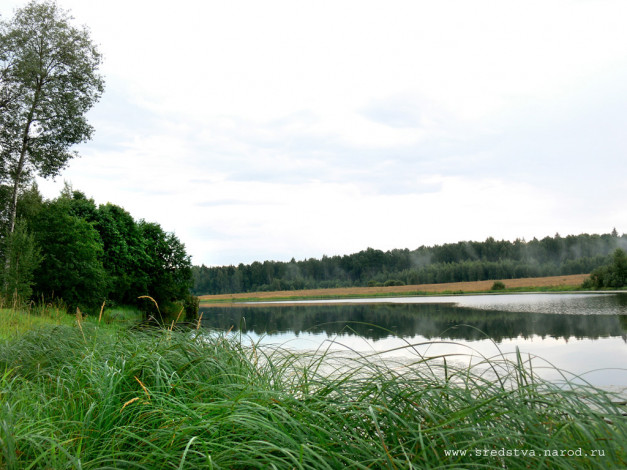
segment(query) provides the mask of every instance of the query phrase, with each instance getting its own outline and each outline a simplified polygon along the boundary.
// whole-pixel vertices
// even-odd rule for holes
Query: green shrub
[[[587,288],[619,288],[627,286],[627,253],[623,250],[619,248],[614,251],[611,264],[597,268],[591,273],[590,278],[585,280],[582,287]]]
[[[384,282],[386,283],[382,284],[386,287],[393,286],[404,286],[405,284],[405,283],[399,280],[395,279],[391,279]]]
[[[492,286],[491,289],[491,290],[495,291],[499,290],[503,290],[506,288],[505,284],[501,281],[495,281]]]

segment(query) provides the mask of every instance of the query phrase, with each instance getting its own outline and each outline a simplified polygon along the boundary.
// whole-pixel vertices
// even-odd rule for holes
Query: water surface
[[[614,294],[522,294],[412,297],[317,301],[252,303],[242,306],[207,308],[203,310],[203,327],[221,330],[230,330],[244,336],[245,340],[265,345],[279,345],[297,350],[344,349],[363,354],[376,352],[411,360],[420,355],[459,354],[458,361],[468,361],[483,357],[510,356],[518,349],[528,357],[538,357],[543,359],[533,359],[534,370],[550,378],[557,376],[551,365],[578,375],[596,385],[627,385],[627,293]]]

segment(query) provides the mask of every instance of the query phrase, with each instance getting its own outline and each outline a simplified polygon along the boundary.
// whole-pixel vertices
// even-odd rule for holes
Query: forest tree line
[[[627,247],[627,234],[620,235],[614,230],[607,234],[586,234],[548,237],[527,241],[520,239],[514,241],[496,240],[491,237],[482,242],[470,241],[431,246],[422,246],[414,250],[398,249],[385,251],[369,248],[354,254],[286,262],[269,261],[218,267],[193,266],[194,285],[193,293],[197,295],[265,291],[362,286],[442,283],[577,274],[586,274],[611,262],[611,255],[616,249]]]

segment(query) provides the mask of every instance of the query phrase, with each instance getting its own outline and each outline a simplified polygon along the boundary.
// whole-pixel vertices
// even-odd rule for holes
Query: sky
[[[458,1],[279,0],[180,1],[140,0],[57,0],[60,6],[71,11],[77,25],[86,25],[104,57],[101,69],[107,90],[87,117],[95,129],[93,140],[76,148],[80,155],[54,180],[38,180],[45,197],[56,198],[66,181],[100,203],[120,204],[136,218],[156,222],[183,241],[194,264],[212,266],[350,254],[370,247],[385,250],[493,238],[510,240],[583,233],[627,232],[627,4],[624,0]],[[0,0],[0,13],[5,19],[27,2]]]

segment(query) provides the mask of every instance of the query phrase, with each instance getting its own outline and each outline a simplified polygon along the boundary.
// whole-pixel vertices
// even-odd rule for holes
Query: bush
[[[382,284],[386,287],[391,286],[404,286],[405,284],[405,283],[399,280],[394,279],[390,279],[384,282],[386,283]]]
[[[627,286],[627,253],[623,250],[619,248],[614,251],[611,264],[597,268],[591,273],[590,278],[585,281],[582,287],[587,288],[618,288]]]
[[[584,289],[591,289],[595,288],[593,280],[589,277],[585,279],[581,287]]]
[[[189,321],[197,319],[200,302],[200,298],[189,293],[186,297],[183,304],[185,312],[185,320]]]
[[[504,290],[506,287],[504,283],[500,281],[495,281],[492,286],[491,289],[491,290],[495,291],[500,290]]]

